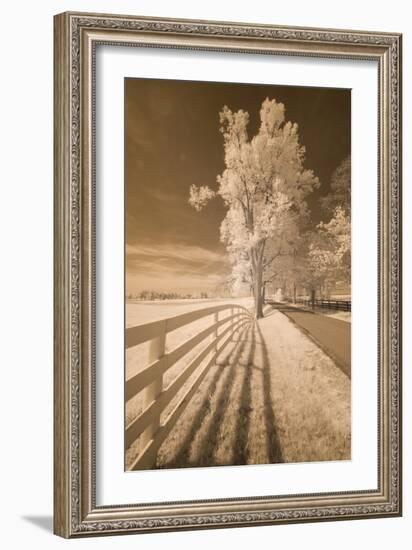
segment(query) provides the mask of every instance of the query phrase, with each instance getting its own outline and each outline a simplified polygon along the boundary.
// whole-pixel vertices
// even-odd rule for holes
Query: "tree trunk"
[[[263,269],[258,266],[255,271],[254,282],[254,289],[255,311],[255,319],[263,318],[263,304],[262,281],[262,275]]]
[[[296,297],[297,291],[296,284],[294,281],[293,286],[293,303],[296,304],[296,300],[297,296]]]
[[[313,310],[315,306],[315,289],[312,289],[311,292],[311,306]]]

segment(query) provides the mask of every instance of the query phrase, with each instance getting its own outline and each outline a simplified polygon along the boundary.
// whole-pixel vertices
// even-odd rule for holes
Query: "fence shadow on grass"
[[[262,380],[264,407],[264,419],[266,427],[265,431],[266,435],[267,455],[269,459],[269,463],[283,463],[284,460],[274,412],[273,403],[271,393],[272,382],[271,369],[267,347],[262,332],[257,322],[256,327],[259,337],[259,345],[261,346],[262,366]]]
[[[265,432],[265,454],[269,463],[280,463],[284,462],[271,393],[272,381],[271,369],[276,368],[270,362],[266,344],[258,323],[254,321],[234,334],[234,345],[230,350],[222,353],[215,366],[215,372],[202,390],[204,394],[202,400],[196,407],[196,411],[189,421],[189,425],[176,453],[168,460],[159,465],[160,468],[176,468],[201,467],[223,465],[247,465],[250,459],[249,439],[252,405],[252,380],[253,372],[259,372],[261,377],[261,398],[263,402],[262,428]],[[232,417],[234,437],[227,458],[216,459],[216,455],[222,442],[221,430],[228,412]],[[194,443],[199,451],[195,451],[196,459],[191,456]],[[261,361],[257,362],[257,348],[259,348]],[[235,390],[235,384],[239,384],[239,388]]]
[[[231,366],[231,371],[228,377],[228,384],[222,389],[215,407],[206,433],[203,439],[204,445],[204,450],[201,457],[200,466],[213,465],[219,465],[214,461],[214,457],[219,445],[219,441],[218,437],[225,415],[230,407],[234,404],[231,399],[231,391],[233,387],[235,378],[236,370],[240,368],[244,368],[240,361],[248,343],[250,343],[250,349],[245,364],[248,365],[253,358],[254,348],[254,327],[252,322],[242,336],[241,344],[238,346],[234,357],[230,358]],[[241,456],[245,451],[247,443],[247,431],[238,432],[239,424],[234,431],[236,435],[236,450],[240,452],[240,456],[235,456],[235,461],[230,461],[231,464],[244,464],[245,462],[239,462]],[[238,406],[242,403],[242,397],[248,397],[242,395],[245,388],[247,393],[247,387],[244,383]],[[249,401],[245,404],[245,408],[250,407],[250,390],[249,392]],[[242,411],[239,407],[237,416],[238,421]],[[245,374],[244,382],[246,378]]]
[[[244,365],[240,365],[244,370],[237,413],[237,420],[235,430],[236,437],[234,445],[232,465],[237,465],[248,464],[249,450],[248,441],[250,422],[250,416],[252,405],[251,395],[252,391],[251,384],[252,370],[254,367],[254,362],[256,346],[256,336],[255,338],[256,323],[252,323],[250,330],[251,340],[249,353]]]
[[[239,359],[245,348],[247,341],[247,335],[250,330],[249,324],[238,332],[234,337],[235,344],[229,353],[225,355],[223,361],[218,362],[212,378],[209,383],[202,403],[198,406],[197,411],[193,418],[190,428],[180,445],[180,449],[171,460],[161,465],[160,468],[179,468],[199,466],[209,466],[213,465],[213,449],[215,448],[218,429],[228,405],[229,387],[234,375]],[[216,392],[219,382],[224,375],[228,382],[227,386],[224,382],[221,388],[212,415],[206,435],[203,438],[205,448],[198,463],[194,464],[190,459],[191,447],[202,425],[206,418],[211,412],[211,399]]]

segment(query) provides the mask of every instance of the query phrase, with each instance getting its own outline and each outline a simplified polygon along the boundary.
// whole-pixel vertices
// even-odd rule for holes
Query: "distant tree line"
[[[165,300],[190,299],[208,299],[209,297],[208,292],[192,293],[164,292],[160,291],[148,290],[143,290],[140,292],[128,293],[126,297],[129,300],[142,300],[146,301]]]

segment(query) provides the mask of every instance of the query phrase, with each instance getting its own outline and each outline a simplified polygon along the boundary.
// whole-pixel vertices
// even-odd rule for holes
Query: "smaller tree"
[[[351,160],[349,155],[338,167],[334,172],[331,179],[330,193],[320,200],[326,215],[327,222],[323,221],[319,223],[311,234],[307,252],[308,256],[307,267],[311,282],[311,292],[330,290],[340,281],[350,286],[351,260]]]
[[[335,208],[333,218],[327,223],[322,222],[318,225],[312,241],[309,248],[309,257],[311,263],[322,277],[323,282],[330,282],[334,283],[339,280],[343,280],[350,285],[351,258],[350,220],[341,206]]]
[[[327,196],[321,199],[321,204],[324,210],[329,215],[333,217],[336,207],[342,208],[345,214],[350,217],[351,213],[351,157],[349,156],[341,162],[341,163],[333,173],[331,178],[330,191]]]

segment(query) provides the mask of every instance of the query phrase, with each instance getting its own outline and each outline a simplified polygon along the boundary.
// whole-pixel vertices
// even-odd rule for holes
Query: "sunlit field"
[[[159,449],[155,468],[165,468],[313,461],[351,459],[350,420],[350,380],[338,369],[330,358],[279,311],[265,306],[265,317],[257,322],[253,320],[235,333],[232,340],[211,368],[170,434]],[[127,327],[220,303],[210,300],[164,302],[127,303]],[[171,350],[210,324],[210,316],[168,334],[165,351]],[[126,360],[126,379],[147,366],[148,343],[128,349]],[[205,344],[196,347],[164,374],[163,388],[168,385]],[[138,395],[126,404],[126,425],[142,411],[142,393]],[[139,439],[126,451],[126,469],[130,466],[141,450]],[[161,419],[166,417],[190,385],[192,376],[164,411]],[[243,299],[235,302],[246,307],[252,307],[252,301]]]
[[[253,308],[253,300],[249,298],[242,298],[238,299],[223,299],[217,300],[203,299],[148,301],[126,301],[126,328],[182,314],[187,312],[227,303],[240,305],[249,309]],[[166,354],[211,324],[213,315],[210,315],[169,333],[166,338]],[[126,381],[149,364],[148,354],[149,350],[149,342],[144,343],[126,350],[125,363],[125,375]],[[189,363],[205,345],[204,341],[196,346],[163,375],[163,387],[167,387]],[[143,403],[143,391],[126,403],[125,412],[125,426],[142,411]],[[190,385],[196,373],[196,371],[187,381],[168,406],[163,412],[161,419],[166,418],[169,413]],[[126,452],[126,467],[135,459],[140,451],[140,443],[139,438]],[[219,313],[222,319],[231,312]],[[210,353],[200,365],[205,364],[209,359]]]

